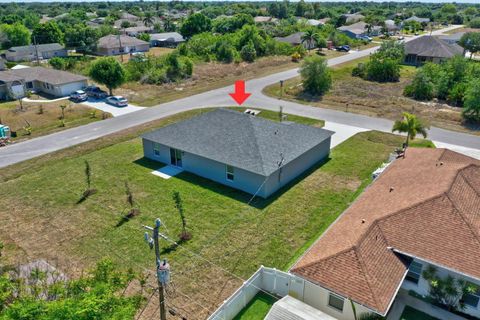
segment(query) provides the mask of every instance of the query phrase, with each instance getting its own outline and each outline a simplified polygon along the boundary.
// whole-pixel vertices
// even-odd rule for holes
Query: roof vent
[[[363,224],[367,221],[365,219],[362,219],[362,224]]]
[[[393,192],[394,191],[394,187],[390,187],[389,192]]]

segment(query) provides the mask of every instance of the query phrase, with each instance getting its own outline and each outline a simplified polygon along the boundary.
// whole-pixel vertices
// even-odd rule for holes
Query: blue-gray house
[[[173,124],[143,135],[144,157],[182,168],[184,170],[234,188],[265,198],[329,155],[331,136],[334,132],[314,127],[288,122],[275,122],[236,111],[224,109],[217,109],[184,121]]]

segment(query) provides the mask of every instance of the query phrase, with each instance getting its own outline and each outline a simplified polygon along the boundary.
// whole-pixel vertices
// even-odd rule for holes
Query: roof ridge
[[[358,251],[357,253],[358,248],[357,245],[353,245],[353,250],[358,260],[368,287],[370,291],[372,297],[375,303],[376,308],[379,309],[379,303],[377,299],[376,294],[372,288],[368,274],[365,264],[361,255]],[[373,225],[369,227],[370,230]]]
[[[452,205],[455,212],[457,213],[467,226],[468,229],[470,230],[474,237],[478,242],[480,245],[480,234],[479,236],[475,230],[474,231],[470,223],[466,220],[464,216],[461,212],[457,207],[454,201],[452,201],[452,200],[446,192],[445,195],[448,200]]]
[[[460,175],[464,178],[465,181],[472,189],[479,197],[480,195],[480,191],[479,193],[473,185],[472,187],[472,185],[465,175],[463,171],[464,171],[470,167],[476,167],[480,168],[480,165],[472,164],[470,164],[465,167],[459,170],[457,176]],[[450,187],[449,192],[451,189]],[[452,185],[451,188],[453,185],[452,183]]]
[[[296,270],[297,270],[309,267],[320,262],[321,261],[329,260],[348,252],[354,250],[353,245],[336,253],[328,256],[319,260],[316,260],[305,265],[300,267],[297,267],[290,270],[293,272]]]
[[[222,108],[218,110],[225,110],[238,113],[242,116],[248,117],[248,123],[251,127],[252,133],[253,131],[254,140],[254,144],[257,152],[261,160],[260,165],[263,175],[264,173],[265,176],[267,171],[265,167],[265,163],[263,155],[260,149],[260,146],[258,142],[258,137],[256,133],[256,127],[253,122],[252,119],[253,121],[254,116],[246,115],[246,114],[227,109]]]

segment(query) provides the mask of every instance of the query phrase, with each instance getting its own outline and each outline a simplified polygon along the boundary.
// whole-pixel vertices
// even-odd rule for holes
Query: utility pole
[[[161,262],[160,258],[159,237],[160,237],[166,240],[168,238],[163,234],[158,231],[162,223],[158,217],[155,221],[155,227],[144,226],[145,229],[151,231],[152,235],[145,231],[145,240],[150,245],[150,249],[154,248],[156,257],[157,277],[159,292],[160,320],[166,320],[166,313],[164,293],[164,286],[168,283],[169,279],[169,265],[165,259]]]
[[[36,36],[33,36],[34,44],[36,55],[36,56],[37,65],[41,65],[40,64],[39,58],[38,47],[36,39]]]
[[[119,34],[118,37],[119,45],[119,49],[121,56],[121,60],[122,64],[124,62],[123,57],[123,50],[121,40],[121,34]]]

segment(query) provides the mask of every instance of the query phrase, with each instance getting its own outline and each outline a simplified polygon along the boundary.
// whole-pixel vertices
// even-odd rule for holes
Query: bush
[[[476,18],[475,18],[470,21],[469,26],[472,28],[480,28],[480,17]]]
[[[310,94],[315,95],[323,95],[331,88],[332,80],[329,68],[328,68],[326,60],[318,56],[312,56],[305,59],[300,69],[301,79],[302,77],[304,91]]]
[[[398,61],[393,59],[380,59],[374,56],[367,64],[366,69],[365,77],[367,80],[379,82],[395,82],[399,80],[400,76],[400,65]]]
[[[216,59],[219,61],[227,63],[231,63],[233,61],[235,54],[235,49],[230,43],[226,41],[221,41],[223,42],[218,42],[216,46]]]
[[[480,122],[480,82],[477,80],[471,80],[468,85],[465,91],[463,116],[468,120],[476,122]]]
[[[54,57],[49,60],[49,64],[55,69],[60,70],[65,70],[66,68],[66,63],[64,59],[60,57]]]
[[[240,54],[241,57],[244,61],[249,62],[254,62],[256,58],[257,57],[255,48],[252,42],[249,42],[249,43],[242,47]]]
[[[365,63],[359,63],[357,66],[352,69],[352,76],[357,77],[364,78],[365,76],[366,71],[366,67]]]
[[[407,85],[404,90],[404,95],[411,97],[417,100],[431,100],[434,95],[434,86],[431,80],[426,73],[421,70],[420,69],[415,76],[411,84]]]

